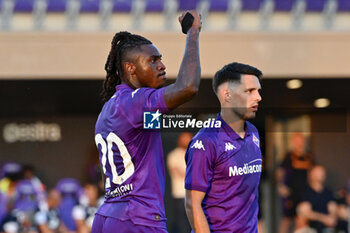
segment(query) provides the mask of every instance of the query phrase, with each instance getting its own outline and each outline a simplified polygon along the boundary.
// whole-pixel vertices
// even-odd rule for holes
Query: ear
[[[124,68],[125,72],[129,77],[129,75],[133,75],[135,71],[136,68],[134,64],[130,62],[124,62]]]
[[[223,91],[223,98],[224,102],[230,102],[231,100],[231,93],[229,89],[228,88],[224,88]]]
[[[218,86],[217,95],[221,104],[223,104],[227,102],[230,102],[232,98],[232,96],[231,92],[229,88],[228,82],[225,82]]]

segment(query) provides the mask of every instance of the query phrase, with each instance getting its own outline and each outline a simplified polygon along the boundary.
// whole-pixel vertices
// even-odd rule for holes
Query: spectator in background
[[[41,210],[36,213],[34,218],[40,232],[43,233],[55,233],[57,232],[62,233],[69,232],[62,221],[60,219],[59,210],[58,208],[61,202],[61,196],[60,194],[57,190],[54,189],[50,190],[46,199],[47,210]]]
[[[297,207],[298,211],[298,218],[308,223],[309,227],[313,229],[318,233],[330,232],[334,232],[337,221],[337,205],[335,201],[332,193],[329,189],[325,187],[326,172],[324,167],[317,165],[312,168],[309,173],[308,178],[308,186],[305,190],[303,200]]]
[[[34,186],[33,185],[30,181],[26,180],[20,180],[17,185],[16,190],[15,197],[14,195],[15,204],[15,208],[16,210],[24,212],[33,213],[38,210],[38,202],[37,193]]]
[[[4,164],[1,169],[0,176],[0,225],[4,225],[4,221],[8,221],[10,215],[12,211],[14,203],[14,199],[16,191],[17,184],[18,182],[22,177],[22,166],[16,163],[10,162]]]
[[[342,188],[338,190],[337,194],[338,194],[336,199],[337,207],[337,215],[338,219],[336,229],[337,233],[348,233],[348,224],[349,210],[347,203],[347,192],[346,188]]]
[[[104,199],[104,197],[103,197],[99,199],[99,192],[98,188],[95,184],[91,183],[89,183],[84,186],[84,195],[87,199],[80,204],[81,205],[76,205],[73,209],[72,214],[76,224],[78,233],[87,233],[91,232],[92,225],[95,214],[100,205],[103,203]]]
[[[35,168],[31,165],[27,164],[23,166],[23,175],[24,179],[30,181],[32,184],[36,192],[38,201],[39,201],[39,207],[44,208],[45,208],[45,186],[35,174]]]
[[[7,213],[4,217],[0,225],[0,232],[3,233],[17,233],[22,231],[22,227],[20,221],[20,220],[17,215],[15,210],[14,209],[14,201],[13,199],[9,199],[6,206]]]
[[[65,178],[60,180],[56,186],[56,188],[60,193],[62,198],[61,202],[59,206],[59,210],[61,219],[67,228],[72,231],[76,231],[76,225],[72,215],[72,211],[73,209],[79,202],[80,196],[81,198],[82,191],[80,183],[75,179],[71,178]]]
[[[193,136],[190,132],[184,132],[179,135],[177,142],[177,147],[168,154],[167,161],[167,165],[169,173],[171,180],[171,191],[173,199],[173,207],[171,210],[173,214],[173,220],[169,222],[170,226],[170,232],[175,233],[190,232],[191,228],[186,217],[186,214],[184,206],[185,193],[184,182],[185,177],[186,169],[185,157],[186,149]]]
[[[308,170],[312,167],[313,163],[312,155],[306,152],[306,143],[304,135],[300,133],[294,133],[291,137],[290,143],[291,145],[291,152],[287,154],[281,165],[276,172],[277,190],[282,199],[283,217],[280,223],[279,228],[279,233],[286,233],[290,230],[291,224],[294,219],[296,215],[296,207],[302,200],[303,194],[307,185],[307,174]]]
[[[7,207],[9,211],[2,224],[1,229],[5,232],[19,232],[23,233],[32,232],[37,232],[33,219],[34,215],[38,208],[38,204],[37,197],[35,190],[31,182],[24,180],[20,180],[17,185],[15,192],[14,197],[8,200]]]
[[[11,162],[9,163],[5,163],[2,168],[1,172],[2,174],[0,182],[0,192],[2,192],[8,198],[13,198],[15,194],[17,183],[20,179],[22,179],[23,174],[22,173],[22,166],[16,163]]]

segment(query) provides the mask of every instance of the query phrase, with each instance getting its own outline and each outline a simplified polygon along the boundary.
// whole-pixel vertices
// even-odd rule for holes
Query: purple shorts
[[[98,214],[96,214],[93,222],[92,229],[91,233],[113,233],[117,232],[120,233],[167,233],[167,230],[163,228],[153,227],[140,225],[136,225],[131,221],[129,220],[125,221],[119,220],[115,218],[103,216]]]

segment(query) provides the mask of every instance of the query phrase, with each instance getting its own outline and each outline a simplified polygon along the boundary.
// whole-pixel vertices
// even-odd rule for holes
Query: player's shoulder
[[[135,89],[124,83],[121,83],[123,84],[119,84],[116,88],[116,91],[114,95],[111,98],[111,99],[116,98],[122,98],[129,99],[129,98],[133,99],[139,97],[144,97],[145,93],[156,91],[156,89],[148,87],[143,87]]]
[[[114,109],[116,105],[117,106],[122,109],[130,108],[134,108],[138,106],[142,106],[147,105],[147,104],[149,100],[152,95],[157,89],[147,87],[143,87],[135,89],[134,89],[129,86],[125,84],[121,84],[117,86],[116,91],[115,93],[107,103],[107,105],[112,107]]]
[[[252,130],[257,131],[257,127],[256,129],[255,124],[254,126],[251,122],[247,121],[246,122],[248,129]]]
[[[258,134],[258,130],[251,122],[247,121],[246,122],[247,130],[250,132],[257,134],[256,136],[258,136],[259,132]]]
[[[189,145],[189,149],[201,149],[205,150],[205,148],[211,148],[215,147],[215,143],[217,135],[216,131],[205,129],[207,128],[203,128],[193,137]]]
[[[133,89],[131,88],[127,90],[128,94],[129,94],[128,97],[132,99],[143,98],[144,98],[148,96],[155,92],[159,91],[162,89],[157,89],[149,87],[140,87],[142,88]]]
[[[164,88],[157,89],[149,87],[143,87],[136,89],[135,90],[129,87],[126,92],[121,92],[118,97],[123,102],[127,105],[130,106],[142,106],[152,108],[157,105],[160,109],[161,108],[165,107],[164,98],[162,97],[164,94]]]
[[[217,136],[218,131],[214,129],[204,128],[203,128],[198,131],[198,133],[193,137],[193,141],[195,139],[202,140],[208,142],[212,142]]]

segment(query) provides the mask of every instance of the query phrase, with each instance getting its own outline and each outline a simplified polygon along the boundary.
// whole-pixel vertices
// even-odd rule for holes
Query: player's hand
[[[180,23],[181,26],[181,24],[183,19],[186,14],[186,13],[190,13],[194,18],[192,25],[192,27],[190,28],[197,29],[198,29],[200,32],[202,23],[201,21],[201,17],[199,13],[196,11],[192,10],[190,11],[186,11],[182,13],[182,14],[178,19]]]

